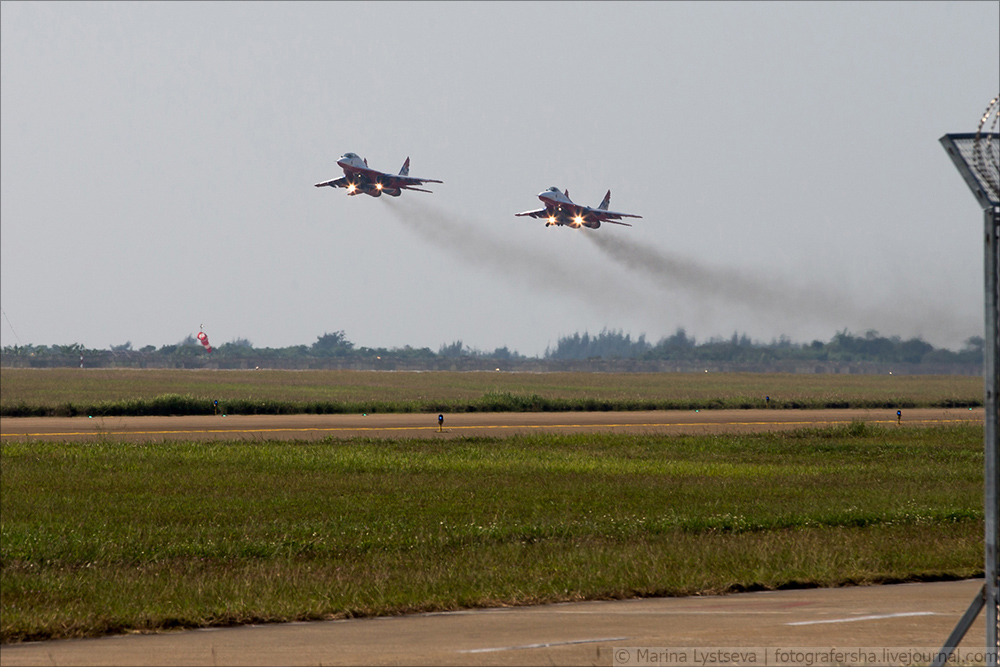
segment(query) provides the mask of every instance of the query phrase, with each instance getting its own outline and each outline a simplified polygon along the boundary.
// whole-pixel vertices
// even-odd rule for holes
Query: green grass
[[[857,424],[845,428],[738,436],[539,435],[442,441],[353,439],[316,442],[93,444],[2,443],[0,456],[0,641],[8,642],[138,630],[343,617],[570,600],[958,578],[982,573],[982,427],[966,426],[901,431]]]
[[[858,376],[854,375],[623,373],[499,373],[335,371],[244,371],[105,369],[3,369],[0,384],[0,417],[32,416],[213,414],[215,399],[228,414],[526,411],[697,409],[744,409],[765,407],[765,396],[771,397],[770,408],[839,408],[890,409],[926,407],[978,407],[983,405],[983,385],[980,376]]]

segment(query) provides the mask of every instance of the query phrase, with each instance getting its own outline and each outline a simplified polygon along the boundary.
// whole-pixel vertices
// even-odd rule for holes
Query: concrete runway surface
[[[827,650],[874,652],[883,664],[905,664],[890,657],[911,651],[937,652],[983,583],[980,579],[952,582],[759,592],[721,596],[600,601],[424,614],[396,617],[266,625],[5,645],[0,648],[0,661],[4,666],[53,665],[589,665],[697,664],[691,648],[700,647],[704,654],[715,648],[740,649],[755,648],[756,664],[806,664],[807,655],[785,650],[800,647]],[[964,650],[982,650],[986,639],[982,613],[960,646]],[[637,651],[644,647],[658,657],[687,648],[687,660],[653,660]],[[861,664],[849,659],[840,664]]]
[[[192,440],[308,440],[357,437],[394,438],[446,438],[540,432],[598,432],[694,434],[755,432],[844,425],[856,420],[889,426],[942,425],[971,421],[983,424],[983,409],[906,409],[898,419],[895,410],[727,410],[604,412],[474,413],[447,414],[440,432],[436,414],[256,415],[142,417],[0,418],[0,437],[5,441],[15,440],[82,441],[107,439],[135,441]]]

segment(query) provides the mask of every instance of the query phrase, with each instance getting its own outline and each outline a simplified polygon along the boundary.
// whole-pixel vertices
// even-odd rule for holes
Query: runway
[[[904,660],[882,659],[938,650],[983,583],[982,579],[952,582],[760,592],[721,596],[581,602],[529,607],[488,609],[382,618],[264,625],[0,646],[0,661],[6,667],[34,665],[549,665],[702,665],[738,663],[703,661],[704,657],[724,651],[744,654],[741,664],[801,665],[819,652],[837,649],[839,661],[814,660],[812,664],[863,664],[851,657],[878,655],[878,664],[907,664]],[[986,641],[982,614],[961,644],[962,651],[982,650]]]
[[[438,426],[438,414],[296,415],[235,415],[146,417],[0,418],[0,438],[4,440],[87,441],[106,439],[133,441],[196,440],[316,440],[326,438],[456,438],[472,436],[497,436],[542,432],[574,433],[589,432],[709,434],[761,432],[805,428],[818,428],[849,425],[854,420],[891,427],[946,425],[967,422],[983,423],[983,409],[904,409],[898,417],[895,410],[712,410],[690,411],[485,413],[445,414],[443,425]]]

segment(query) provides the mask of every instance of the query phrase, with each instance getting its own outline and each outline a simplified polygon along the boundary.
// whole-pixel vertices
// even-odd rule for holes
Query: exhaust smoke
[[[698,303],[743,307],[755,318],[767,318],[768,328],[784,327],[783,333],[807,325],[822,325],[831,330],[855,325],[861,330],[880,329],[889,335],[928,336],[952,342],[964,340],[973,332],[978,333],[979,324],[917,297],[896,299],[891,303],[870,305],[861,302],[851,295],[833,290],[828,286],[791,281],[769,273],[766,279],[759,273],[739,269],[711,267],[690,258],[642,245],[613,234],[587,234],[589,238],[602,253],[620,265],[645,276],[659,289],[673,291],[695,297]]]
[[[524,281],[533,289],[542,288],[563,295],[570,295],[600,309],[601,314],[610,313],[623,314],[634,309],[627,304],[641,302],[641,298],[619,280],[598,269],[573,265],[565,257],[544,252],[491,234],[462,216],[435,206],[409,199],[404,201],[382,200],[395,217],[434,246],[447,250],[458,258],[478,268],[487,269],[508,279]]]
[[[738,268],[713,267],[692,258],[638,244],[618,234],[579,229],[607,259],[648,279],[639,285],[599,266],[582,266],[563,255],[550,253],[493,234],[463,215],[412,199],[383,200],[394,217],[429,243],[478,268],[488,270],[509,280],[518,280],[535,290],[541,289],[577,299],[595,308],[602,317],[633,317],[667,329],[693,326],[716,329],[712,332],[751,328],[792,336],[828,336],[845,327],[857,332],[875,329],[887,335],[917,336],[955,346],[981,330],[980,323],[919,294],[901,294],[880,303],[869,301],[829,285]],[[655,298],[656,291],[673,296],[667,304]]]

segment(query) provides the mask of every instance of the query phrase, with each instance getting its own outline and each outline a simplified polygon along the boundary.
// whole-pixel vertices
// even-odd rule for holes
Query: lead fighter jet
[[[545,208],[518,213],[514,215],[546,219],[546,226],[556,225],[560,226],[564,225],[576,228],[583,226],[595,229],[599,228],[602,222],[631,226],[629,223],[620,222],[622,217],[641,218],[642,216],[611,211],[608,210],[611,194],[610,189],[601,204],[596,208],[579,205],[572,202],[569,197],[568,190],[561,192],[557,187],[551,187],[538,195],[539,199],[545,204]]]
[[[347,152],[336,163],[345,171],[343,177],[314,184],[316,188],[326,186],[337,188],[346,188],[349,196],[363,193],[373,197],[378,197],[384,194],[389,196],[398,197],[403,189],[425,192],[431,192],[413,186],[428,183],[443,183],[439,180],[418,178],[409,176],[410,160],[408,156],[398,175],[385,173],[369,168],[366,160],[353,153]]]

